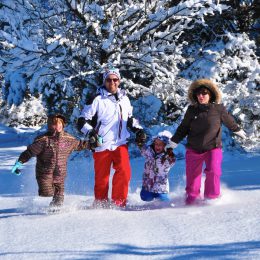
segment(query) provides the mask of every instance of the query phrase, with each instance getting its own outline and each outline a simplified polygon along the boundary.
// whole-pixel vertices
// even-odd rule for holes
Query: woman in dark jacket
[[[204,194],[204,198],[211,199],[219,197],[220,193],[220,182],[222,158],[221,123],[222,123],[233,132],[243,138],[246,138],[244,131],[239,128],[232,117],[227,111],[225,107],[220,103],[221,99],[221,94],[217,86],[210,79],[200,79],[192,83],[188,91],[188,98],[191,103],[187,110],[183,120],[172,137],[169,145],[171,148],[175,148],[179,142],[187,136],[186,155],[186,204],[193,204],[197,198],[200,198],[200,192],[202,171],[203,163],[205,163],[205,167],[204,171],[206,175]]]

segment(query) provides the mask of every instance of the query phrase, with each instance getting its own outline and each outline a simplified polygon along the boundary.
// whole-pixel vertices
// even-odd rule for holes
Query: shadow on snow
[[[32,258],[34,254],[36,258],[40,254],[48,255],[54,259],[58,257],[62,259],[66,257],[66,259],[102,259],[102,257],[120,257],[133,256],[139,258],[144,257],[152,259],[173,259],[177,260],[186,259],[205,259],[205,257],[214,257],[217,259],[236,259],[248,257],[253,259],[253,257],[259,255],[260,247],[260,241],[247,241],[245,242],[231,243],[212,245],[190,245],[155,247],[141,247],[124,244],[113,244],[103,245],[109,249],[95,250],[82,250],[84,251],[77,250],[47,251],[33,251],[11,252],[4,252],[0,253],[0,256],[14,257],[19,258],[20,254],[24,257]]]

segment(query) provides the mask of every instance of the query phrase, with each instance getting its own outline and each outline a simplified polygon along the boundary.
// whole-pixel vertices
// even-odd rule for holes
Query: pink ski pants
[[[200,192],[202,171],[203,164],[205,161],[205,167],[204,172],[206,175],[204,193],[204,198],[208,198],[212,199],[217,198],[220,194],[220,177],[222,172],[221,168],[222,162],[222,148],[217,148],[207,151],[203,153],[199,153],[189,148],[186,151],[186,190],[187,196],[195,199],[200,196]]]

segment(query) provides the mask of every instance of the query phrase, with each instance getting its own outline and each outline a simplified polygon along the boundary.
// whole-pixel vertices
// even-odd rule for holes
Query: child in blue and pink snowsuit
[[[168,149],[165,152],[165,147],[171,137],[171,133],[167,131],[164,131],[159,133],[156,137],[154,137],[151,145],[144,145],[140,147],[141,153],[145,158],[145,164],[143,176],[143,180],[142,189],[140,193],[140,196],[143,201],[151,201],[155,199],[158,199],[162,201],[169,201],[169,184],[168,175],[171,168],[174,164],[176,160],[172,149]]]

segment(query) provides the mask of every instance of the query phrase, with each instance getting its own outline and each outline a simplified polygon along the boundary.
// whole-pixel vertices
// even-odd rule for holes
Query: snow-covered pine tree
[[[120,69],[123,77],[122,84],[133,99],[152,94],[161,100],[162,105],[158,113],[151,120],[151,124],[167,123],[172,124],[182,115],[187,103],[186,96],[187,88],[192,80],[203,77],[211,78],[219,83],[224,95],[224,103],[229,104],[237,104],[231,107],[239,119],[243,113],[245,120],[240,121],[253,139],[259,140],[259,118],[253,113],[258,110],[257,96],[259,92],[259,63],[255,54],[256,50],[254,42],[249,40],[249,35],[238,30],[238,19],[230,1],[205,1],[201,0],[175,1],[158,0],[150,1],[94,1],[54,0],[50,1],[30,0],[3,0],[0,6],[0,20],[1,68],[3,91],[3,97],[6,102],[4,107],[14,105],[19,106],[30,101],[31,96],[41,97],[41,102],[48,112],[63,112],[72,122],[78,115],[80,108],[100,84],[100,74],[107,65],[112,64]],[[146,105],[148,102],[138,102]]]

